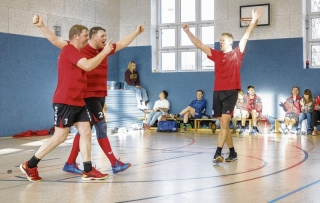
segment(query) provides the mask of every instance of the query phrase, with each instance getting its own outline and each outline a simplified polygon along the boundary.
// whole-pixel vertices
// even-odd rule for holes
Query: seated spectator
[[[147,104],[149,100],[148,95],[146,91],[147,90],[140,86],[140,80],[139,75],[136,69],[136,64],[134,61],[130,61],[128,65],[128,67],[125,73],[125,76],[124,89],[129,90],[134,90],[136,93],[136,99],[138,104],[137,108],[142,109],[147,109]]]
[[[315,99],[313,111],[312,116],[312,122],[313,130],[312,134],[313,136],[317,136],[317,122],[320,118],[320,95],[318,95],[316,99]]]
[[[299,95],[299,88],[296,86],[295,85],[292,89],[292,96],[288,98],[287,98],[286,102],[283,103],[283,106],[286,112],[284,120],[284,124],[279,126],[281,127],[284,134],[287,134],[288,132],[295,133],[291,131],[294,124],[295,125],[298,121],[298,119],[301,112],[301,107],[300,102],[301,98]]]
[[[248,86],[247,91],[248,89],[248,94],[245,96],[244,101],[242,106],[241,115],[242,116],[241,121],[241,127],[240,134],[244,136],[245,130],[246,119],[252,119],[252,124],[253,126],[249,134],[252,135],[256,135],[254,134],[260,133],[257,127],[257,121],[262,112],[262,103],[261,99],[257,94],[256,96],[254,86]]]
[[[313,108],[313,102],[311,90],[307,89],[304,91],[304,95],[303,97],[300,101],[301,109],[301,113],[300,113],[298,121],[297,134],[305,134],[306,132],[301,132],[301,128],[303,120],[307,119],[307,131],[307,135],[311,135],[312,131],[311,124],[311,120]]]
[[[167,114],[170,108],[170,102],[166,99],[168,95],[168,93],[164,90],[158,94],[160,99],[155,102],[153,109],[150,110],[148,109],[143,110],[147,113],[149,113],[147,119],[146,123],[144,123],[144,129],[150,129],[150,127],[154,125],[156,121],[160,119],[163,114]]]
[[[241,89],[238,93],[238,99],[236,105],[235,104],[232,120],[233,129],[232,133],[236,133],[237,121],[239,119],[241,119],[241,114],[242,106],[244,101],[244,97],[245,95],[243,91]]]
[[[179,116],[184,115],[183,120],[183,126],[181,130],[181,132],[185,132],[186,130],[186,125],[188,122],[190,118],[201,118],[205,113],[207,102],[204,98],[203,100],[203,92],[202,90],[198,90],[197,93],[197,99],[193,100],[189,105],[189,106],[184,109],[178,114],[170,115],[171,116],[175,118],[175,119],[181,117]]]

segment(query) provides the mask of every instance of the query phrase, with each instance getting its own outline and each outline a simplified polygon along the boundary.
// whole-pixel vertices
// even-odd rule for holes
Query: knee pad
[[[107,137],[107,124],[105,120],[101,120],[94,124],[94,127],[95,125],[97,139],[103,138]]]

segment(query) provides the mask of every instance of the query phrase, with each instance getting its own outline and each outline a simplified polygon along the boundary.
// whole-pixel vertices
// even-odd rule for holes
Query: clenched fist
[[[137,29],[138,34],[142,34],[140,33],[144,32],[144,26],[143,25],[139,25],[137,28]]]
[[[43,21],[41,17],[38,15],[34,15],[32,21],[32,23],[38,27],[41,27],[39,26],[43,25]]]

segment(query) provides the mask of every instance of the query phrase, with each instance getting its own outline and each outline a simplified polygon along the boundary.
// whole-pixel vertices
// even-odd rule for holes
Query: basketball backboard
[[[248,5],[240,6],[240,19],[243,18],[251,18],[252,16],[252,10],[254,10],[255,11],[258,7],[262,8],[263,12],[263,13],[258,22],[257,26],[265,26],[270,25],[270,4],[268,3],[269,4],[264,4]],[[244,27],[246,26],[241,20],[240,23],[240,27]]]

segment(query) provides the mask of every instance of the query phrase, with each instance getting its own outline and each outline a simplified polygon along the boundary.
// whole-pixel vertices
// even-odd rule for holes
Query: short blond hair
[[[221,36],[226,36],[232,40],[233,42],[233,35],[230,33],[222,33]]]
[[[77,25],[72,26],[69,32],[69,40],[72,40],[75,35],[79,36],[82,32],[83,30],[87,30],[88,32],[88,28],[85,26],[79,24],[75,24]]]

